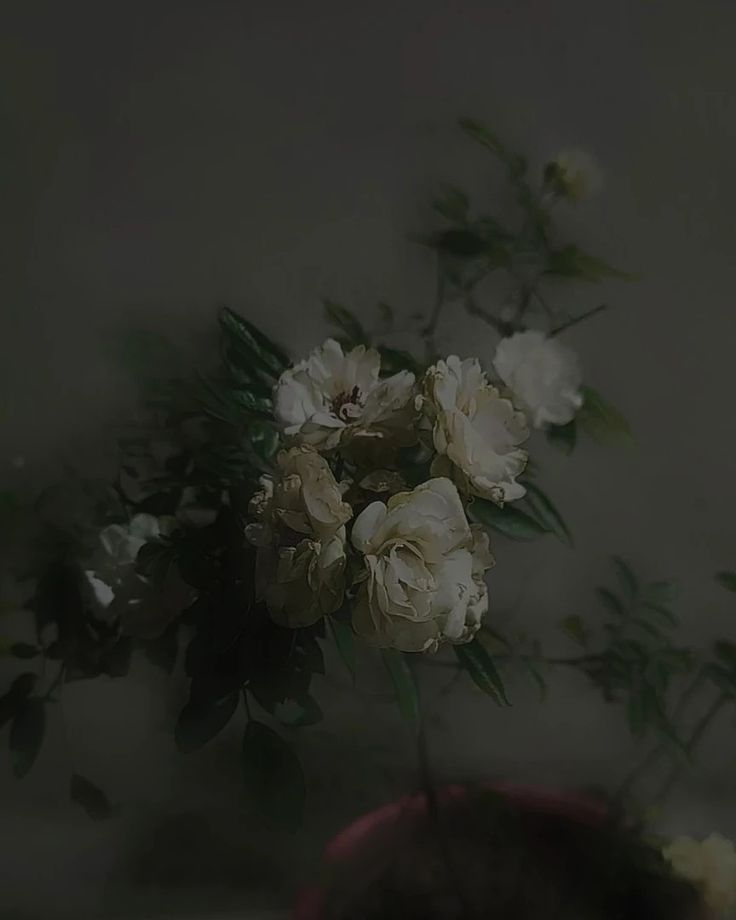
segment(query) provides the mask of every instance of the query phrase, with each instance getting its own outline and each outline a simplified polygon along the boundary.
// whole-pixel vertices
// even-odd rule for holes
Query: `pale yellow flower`
[[[736,906],[736,849],[731,841],[719,834],[715,833],[701,841],[685,836],[678,837],[662,849],[663,857],[671,864],[674,871],[683,878],[689,880],[701,889],[705,902],[714,911],[722,915]]]

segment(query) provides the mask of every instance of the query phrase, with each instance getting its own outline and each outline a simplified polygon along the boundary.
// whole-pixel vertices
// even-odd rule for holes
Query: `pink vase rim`
[[[485,783],[480,786],[448,785],[438,790],[438,802],[442,805],[458,801],[480,788],[497,793],[527,811],[564,816],[575,822],[595,825],[604,822],[610,811],[606,804],[591,797],[578,793],[512,783]],[[426,811],[426,796],[422,793],[415,793],[383,805],[357,818],[329,841],[325,848],[323,860],[326,865],[331,866],[348,863],[358,854],[361,846],[375,834],[407,817],[418,817]],[[298,895],[293,912],[293,920],[322,920],[322,912],[325,896],[325,888],[315,884],[303,888]]]

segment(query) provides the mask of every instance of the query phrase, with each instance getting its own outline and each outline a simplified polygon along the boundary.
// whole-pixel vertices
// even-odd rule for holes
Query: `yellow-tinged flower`
[[[662,849],[663,855],[677,874],[693,883],[701,889],[705,902],[713,911],[722,914],[736,907],[736,850],[732,842],[717,832],[701,841],[685,836],[678,837]]]

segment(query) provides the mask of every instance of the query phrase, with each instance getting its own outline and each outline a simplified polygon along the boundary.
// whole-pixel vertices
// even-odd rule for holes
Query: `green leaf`
[[[714,645],[714,649],[716,656],[730,666],[731,668],[736,669],[736,644],[725,640],[717,640]],[[736,672],[733,676],[736,677]]]
[[[239,695],[236,690],[220,699],[190,699],[181,712],[175,728],[175,739],[178,749],[183,752],[191,752],[203,746],[218,734],[229,722],[237,707]]]
[[[736,592],[736,571],[721,571],[714,576],[717,583],[729,591]]]
[[[618,617],[624,616],[626,610],[625,606],[615,593],[605,587],[597,587],[596,592],[599,599],[608,610]]]
[[[485,693],[492,697],[498,705],[510,705],[500,676],[491,657],[481,642],[476,638],[472,642],[453,646],[455,653],[460,663],[476,685]]]
[[[678,619],[673,612],[662,606],[654,603],[644,602],[641,606],[648,612],[655,613],[669,626],[673,627],[678,625]]]
[[[604,400],[597,391],[588,386],[582,386],[581,391],[585,402],[578,413],[577,420],[580,427],[591,437],[600,443],[633,443],[633,437],[629,424],[620,412]]]
[[[632,734],[636,737],[641,737],[645,732],[649,722],[650,710],[648,698],[645,696],[633,696],[628,700],[626,709],[629,728]]]
[[[419,700],[416,685],[412,671],[405,654],[395,649],[382,649],[381,654],[392,681],[398,706],[403,718],[409,721],[417,721],[419,714]]]
[[[90,818],[94,820],[106,820],[112,816],[112,807],[104,792],[100,788],[84,777],[76,773],[71,776],[70,787],[70,797],[71,801],[81,806]]]
[[[12,770],[16,778],[22,778],[30,771],[40,750],[45,731],[45,704],[40,698],[29,698],[24,701],[17,710],[11,725],[9,746],[11,755]]]
[[[228,395],[239,409],[249,413],[267,418],[273,418],[273,403],[270,396],[261,396],[249,390],[235,389],[231,389]]]
[[[577,439],[577,427],[576,420],[575,419],[564,425],[552,425],[548,426],[545,432],[548,442],[556,447],[567,455],[571,454],[575,447]]]
[[[279,377],[290,362],[283,350],[251,323],[227,307],[223,307],[220,311],[218,319],[224,335],[234,343],[259,366],[275,377]]]
[[[522,663],[529,675],[537,686],[539,692],[540,702],[545,702],[548,695],[548,689],[546,680],[535,664],[522,657],[521,659]]]
[[[15,657],[22,659],[32,659],[38,656],[41,650],[36,646],[31,644],[18,642],[20,643],[13,643],[10,647],[10,653]]]
[[[260,811],[271,822],[286,829],[295,830],[301,825],[306,796],[306,786],[301,766],[294,752],[278,734],[262,723],[252,720],[247,725],[243,740],[242,753],[243,775],[247,790],[251,793]]]
[[[155,666],[163,669],[166,673],[171,674],[176,663],[179,648],[178,633],[180,624],[176,621],[171,624],[158,636],[145,642],[143,646],[143,652],[148,661]]]
[[[423,369],[419,362],[407,351],[381,346],[378,349],[381,359],[381,374],[385,376],[392,375],[404,370],[408,370],[417,375],[421,374]]]
[[[249,423],[246,436],[249,440],[252,447],[258,457],[267,465],[271,465],[280,443],[280,436],[278,430],[272,425],[254,419]]]
[[[639,589],[639,582],[632,569],[622,557],[617,556],[613,556],[612,561],[617,573],[618,578],[623,590],[627,604],[632,604],[638,595]]]
[[[30,672],[25,672],[14,679],[9,689],[4,695],[0,697],[0,729],[14,716],[16,712],[33,690],[37,680],[36,675]]]
[[[353,631],[349,624],[333,617],[329,617],[328,622],[338,651],[343,662],[350,673],[354,683],[356,678],[356,657]]]
[[[597,282],[606,278],[612,278],[629,281],[636,280],[638,276],[616,269],[605,262],[584,252],[574,245],[569,245],[557,250],[552,250],[549,254],[545,274],[574,278],[593,282]]]
[[[570,546],[574,545],[571,533],[560,513],[544,491],[535,483],[531,481],[526,481],[525,486],[527,490],[527,500],[537,520],[548,530],[558,535],[561,540]]]
[[[356,317],[345,307],[329,299],[323,299],[325,316],[328,322],[343,332],[351,346],[370,343],[370,338]]]
[[[461,118],[458,123],[461,129],[471,138],[487,149],[500,159],[514,176],[522,176],[526,169],[526,163],[524,158],[508,150],[491,130],[484,123],[472,118]]]
[[[508,504],[502,507],[484,499],[475,498],[469,507],[469,513],[475,521],[498,532],[511,539],[521,541],[532,540],[549,532],[545,526],[526,513]]]
[[[585,628],[582,618],[578,615],[570,615],[563,619],[560,625],[565,633],[582,647],[587,649],[588,641],[587,631]]]
[[[478,234],[470,230],[460,229],[452,229],[438,234],[435,239],[435,245],[440,251],[459,258],[473,258],[488,252],[491,247],[488,241]]]
[[[678,592],[677,583],[670,581],[661,581],[648,584],[644,591],[644,602],[656,606],[666,605],[675,602]]]
[[[434,210],[447,219],[456,222],[462,222],[466,221],[469,204],[468,196],[460,189],[454,186],[446,186],[438,197],[432,203]]]

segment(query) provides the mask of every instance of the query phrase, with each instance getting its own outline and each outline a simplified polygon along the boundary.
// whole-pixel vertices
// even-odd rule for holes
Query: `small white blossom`
[[[582,378],[578,357],[572,349],[536,330],[527,330],[503,339],[498,345],[493,362],[495,370],[531,418],[535,428],[542,428],[549,424],[563,425],[571,421],[584,401],[580,392]]]
[[[598,191],[602,183],[602,176],[600,168],[594,158],[587,152],[576,149],[570,149],[559,152],[553,160],[551,165],[554,169],[554,182],[558,190],[566,197],[576,201],[589,197]]]
[[[485,533],[470,528],[456,488],[447,478],[435,478],[407,492],[394,495],[386,504],[378,501],[367,506],[354,523],[351,542],[363,556],[364,568],[358,578],[359,584],[353,615],[354,630],[368,643],[381,647],[390,647],[409,652],[434,651],[442,641],[457,643],[469,641],[478,629],[488,604],[484,574],[493,563]]]
[[[423,384],[423,396],[419,397],[418,404],[432,428],[433,445],[438,455],[431,466],[433,475],[450,477],[462,491],[500,502],[522,498],[526,489],[515,480],[524,470],[528,454],[518,446],[528,438],[528,430],[525,416],[489,382],[476,359],[461,360],[456,356],[449,356],[446,361],[440,361],[427,371]]]
[[[399,430],[403,410],[410,409],[413,395],[414,375],[404,371],[385,379],[380,379],[380,356],[377,351],[359,345],[345,355],[338,341],[329,338],[323,345],[312,352],[308,358],[283,373],[276,387],[274,404],[276,417],[282,423],[286,435],[322,450],[331,450],[347,439],[360,436],[384,437]]]
[[[708,906],[716,913],[724,913],[736,906],[736,850],[732,842],[719,834],[713,833],[702,842],[682,835],[663,848],[663,856],[669,862],[676,873],[699,887]]]

